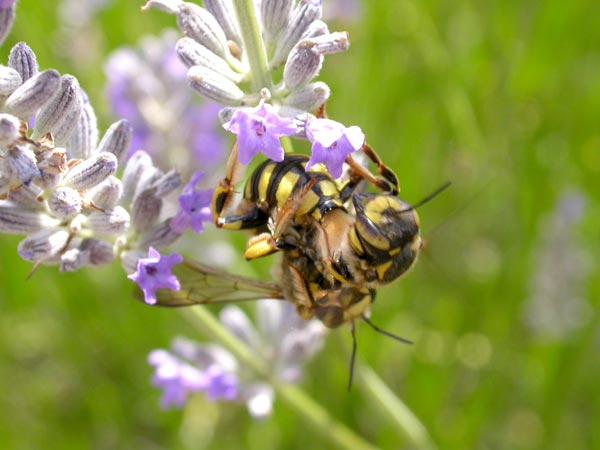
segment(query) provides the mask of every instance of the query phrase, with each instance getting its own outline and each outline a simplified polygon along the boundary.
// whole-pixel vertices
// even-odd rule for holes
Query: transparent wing
[[[279,299],[284,300],[282,289],[278,284],[261,281],[229,273],[201,263],[186,260],[181,264],[175,266],[173,272],[180,281],[181,289],[177,291],[162,289],[157,291],[157,305],[169,307],[189,306],[194,304],[221,303],[266,299]],[[137,298],[143,298],[140,291]]]

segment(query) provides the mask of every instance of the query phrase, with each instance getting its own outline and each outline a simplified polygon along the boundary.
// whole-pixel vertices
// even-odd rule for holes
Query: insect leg
[[[222,216],[223,211],[227,208],[233,198],[234,190],[234,186],[239,176],[238,174],[242,167],[238,160],[238,150],[237,139],[233,146],[226,164],[226,172],[225,176],[216,186],[213,193],[211,208],[213,215],[213,221],[217,227],[220,227],[219,220]]]
[[[350,166],[351,172],[351,180],[347,183],[341,189],[342,198],[348,199],[358,184],[360,180],[364,179],[383,191],[397,195],[400,189],[398,179],[395,173],[385,165],[375,151],[365,142],[360,150],[377,166],[377,170],[380,176],[374,175],[365,167],[360,164],[350,155],[348,155],[345,162]]]

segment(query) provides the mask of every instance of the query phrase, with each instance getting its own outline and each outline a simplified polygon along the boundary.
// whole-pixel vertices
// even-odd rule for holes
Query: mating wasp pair
[[[239,165],[235,144],[228,161],[226,175],[214,191],[212,203],[213,218],[216,226],[225,229],[253,231],[244,255],[246,259],[254,259],[278,252],[283,256],[274,276],[279,282],[269,283],[230,274],[203,264],[187,262],[176,272],[181,284],[180,291],[160,290],[157,294],[157,305],[176,306],[270,298],[290,301],[295,305],[299,315],[306,319],[317,317],[330,329],[345,323],[351,324],[355,352],[354,321],[360,317],[376,330],[401,341],[410,342],[378,328],[369,321],[368,314],[378,286],[392,282],[408,270],[415,262],[422,246],[418,215],[414,207],[398,198],[399,182],[393,171],[385,166],[373,149],[365,143],[361,151],[378,167],[375,175],[350,155],[346,159],[347,170],[341,178],[335,181],[324,167],[315,166],[306,172],[307,156],[287,154],[282,162],[265,161],[257,167],[246,182],[242,200],[232,207],[236,172]],[[380,190],[379,194],[362,193],[364,182],[370,183]]]

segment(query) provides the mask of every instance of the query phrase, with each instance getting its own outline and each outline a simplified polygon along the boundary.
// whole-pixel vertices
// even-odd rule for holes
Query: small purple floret
[[[226,373],[219,365],[213,364],[205,370],[206,382],[204,389],[209,400],[232,400],[236,398],[238,393],[238,381],[236,376],[230,373]]]
[[[179,210],[171,222],[171,229],[176,232],[183,233],[187,228],[191,228],[194,232],[199,233],[204,231],[203,223],[212,221],[211,205],[213,189],[203,190],[196,190],[195,187],[204,175],[200,172],[194,173],[189,182],[184,188],[179,198]]]
[[[230,121],[224,124],[224,128],[238,136],[239,161],[244,165],[248,164],[257,153],[261,152],[273,161],[282,161],[284,157],[284,150],[280,142],[280,136],[292,136],[297,130],[296,126],[292,120],[279,116],[272,105],[268,104],[262,99],[255,108],[243,108],[236,110]]]
[[[149,250],[148,258],[142,258],[138,261],[136,273],[128,275],[128,278],[137,283],[144,293],[144,301],[148,304],[156,304],[156,290],[166,288],[164,289],[179,290],[181,285],[175,275],[171,272],[174,265],[183,261],[182,256],[176,253],[169,255],[162,255],[151,246]]]
[[[309,140],[312,144],[312,153],[305,169],[309,169],[314,165],[320,163],[324,163],[333,178],[339,178],[342,174],[342,166],[347,156],[354,151],[358,150],[363,146],[365,139],[365,135],[358,126],[353,126],[346,128],[342,123],[327,119],[314,119],[307,123],[306,128],[306,133]]]

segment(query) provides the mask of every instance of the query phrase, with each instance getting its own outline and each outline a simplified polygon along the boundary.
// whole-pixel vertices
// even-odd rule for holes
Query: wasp
[[[237,161],[237,148],[235,144],[228,161],[225,178],[215,188],[212,203],[213,218],[217,227],[233,230],[251,230],[254,234],[248,241],[244,256],[248,261],[278,252],[283,255],[274,275],[278,282],[265,282],[235,275],[201,263],[185,262],[176,273],[181,284],[180,291],[158,291],[157,304],[165,306],[180,306],[270,298],[291,301],[303,319],[319,318],[328,328],[335,328],[345,323],[350,323],[353,342],[349,388],[351,384],[356,347],[354,321],[360,317],[378,332],[405,343],[410,341],[381,329],[369,320],[369,309],[375,298],[376,288],[397,279],[414,265],[422,246],[419,217],[415,209],[446,188],[446,184],[414,206],[398,198],[399,182],[393,171],[385,166],[373,149],[365,143],[362,151],[377,166],[378,174],[374,174],[349,155],[346,160],[348,169],[342,180],[334,180],[324,168],[314,167],[307,171],[308,156],[287,154],[282,162],[265,161],[256,168],[246,182],[241,201],[227,214],[235,192]],[[359,192],[364,180],[380,189],[378,194]]]
[[[347,159],[348,169],[344,181],[334,180],[323,167],[304,170],[309,157],[301,155],[287,155],[282,162],[265,161],[257,167],[246,182],[242,199],[230,215],[226,211],[234,195],[237,149],[235,145],[227,164],[226,175],[214,191],[212,207],[216,227],[237,230],[253,230],[254,234],[249,240],[244,256],[249,260],[278,252],[282,252],[282,262],[276,275],[280,283],[265,283],[239,277],[196,263],[186,263],[189,273],[181,279],[181,291],[159,291],[158,304],[176,306],[269,297],[292,301],[303,318],[316,317],[331,329],[359,318],[366,319],[378,286],[392,282],[408,270],[416,260],[422,245],[418,215],[415,208],[397,197],[399,185],[396,175],[382,163],[377,154],[366,143],[362,150],[377,166],[379,174],[375,175],[349,155]],[[377,194],[357,192],[362,180],[370,182],[382,191]]]

